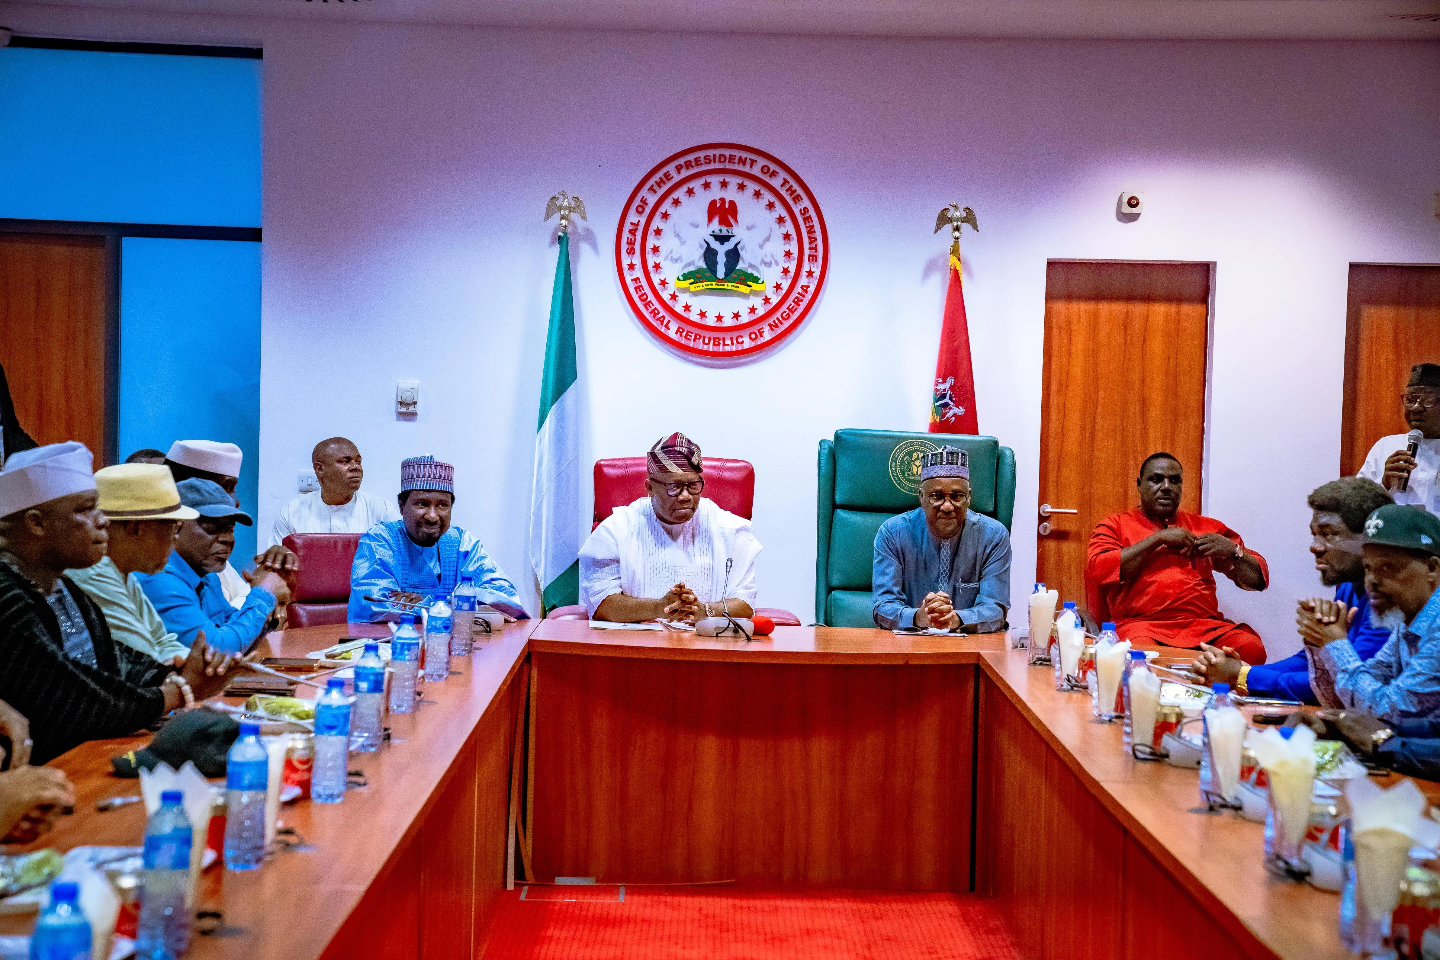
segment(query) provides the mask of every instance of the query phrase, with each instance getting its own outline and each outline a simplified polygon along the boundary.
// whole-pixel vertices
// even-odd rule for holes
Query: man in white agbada
[[[1398,504],[1420,506],[1434,514],[1440,515],[1440,364],[1422,363],[1414,366],[1401,398],[1407,428],[1420,435],[1415,455],[1409,454],[1409,434],[1396,434],[1383,437],[1374,444],[1357,475],[1381,484]]]
[[[232,443],[207,440],[180,440],[174,442],[167,453],[165,462],[170,468],[176,483],[195,478],[212,481],[234,497],[243,460],[241,448]],[[226,600],[237,610],[243,608],[251,587],[249,581],[228,561],[219,576]],[[257,567],[284,574],[298,570],[298,558],[286,548],[276,544],[254,559]]]
[[[355,444],[345,437],[332,437],[317,444],[312,453],[312,462],[320,489],[297,497],[284,507],[275,523],[271,542],[278,545],[287,536],[294,533],[365,533],[376,524],[399,519],[399,514],[393,502],[360,489],[364,477],[362,457]]]
[[[750,521],[722,509],[702,495],[705,485],[700,447],[677,432],[657,442],[647,454],[648,496],[616,509],[590,536],[580,551],[580,595],[591,619],[637,623],[662,618],[691,622],[724,611],[735,617],[751,617],[756,596],[756,561],[762,547],[753,534]]]

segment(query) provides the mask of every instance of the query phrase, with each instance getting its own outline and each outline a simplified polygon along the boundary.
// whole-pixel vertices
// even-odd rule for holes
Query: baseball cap
[[[112,758],[112,767],[119,777],[136,778],[140,769],[151,769],[163,761],[178,770],[186,761],[192,761],[203,776],[213,778],[226,775],[228,752],[238,735],[239,725],[233,718],[204,708],[180,712],[159,729],[147,747]]]
[[[1440,519],[1421,507],[1410,505],[1387,504],[1374,511],[1365,522],[1365,544],[1382,545],[1412,550],[1440,557]]]
[[[196,511],[200,517],[215,519],[232,519],[241,524],[248,526],[254,525],[252,518],[236,506],[234,498],[215,482],[197,478],[191,478],[177,484],[182,503]]]

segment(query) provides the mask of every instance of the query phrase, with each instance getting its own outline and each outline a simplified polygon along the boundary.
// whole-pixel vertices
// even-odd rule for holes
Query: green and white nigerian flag
[[[540,400],[534,467],[529,551],[532,566],[541,590],[543,606],[547,609],[578,602],[578,555],[580,546],[579,395],[568,233],[560,234]]]

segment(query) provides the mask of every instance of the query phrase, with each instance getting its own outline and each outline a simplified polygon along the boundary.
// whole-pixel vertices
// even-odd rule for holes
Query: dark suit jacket
[[[0,460],[0,464],[13,453],[37,447],[36,441],[28,435],[18,421],[9,386],[3,367],[0,367],[0,432]]]

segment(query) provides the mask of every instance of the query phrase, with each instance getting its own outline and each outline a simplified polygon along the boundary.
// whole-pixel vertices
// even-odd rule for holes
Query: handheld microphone
[[[1413,459],[1418,452],[1420,443],[1424,435],[1421,430],[1416,429],[1410,431],[1407,435],[1407,441],[1406,452]],[[1398,487],[1399,492],[1408,490],[1408,474],[1400,483]]]

